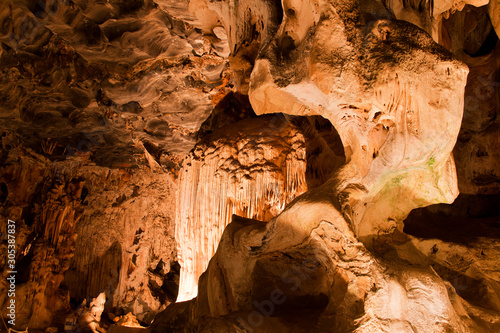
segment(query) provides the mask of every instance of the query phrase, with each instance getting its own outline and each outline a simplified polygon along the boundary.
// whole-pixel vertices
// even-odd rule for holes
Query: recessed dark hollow
[[[472,57],[479,57],[487,55],[491,53],[495,48],[499,39],[493,27],[492,26],[488,34],[481,45],[479,49],[475,52],[469,50],[469,49],[465,48],[464,51],[469,55]]]
[[[287,59],[290,57],[290,53],[295,49],[295,42],[292,37],[291,37],[287,35],[277,40],[279,41],[278,42],[278,46],[279,58],[282,59]]]
[[[500,195],[470,195],[460,194],[453,204],[441,204],[423,208],[416,209],[412,211],[405,221],[404,231],[414,236],[424,238],[436,238],[445,241],[468,244],[483,238],[500,239],[500,207],[497,202],[500,202]]]
[[[8,195],[8,188],[6,183],[5,182],[1,182],[0,185],[0,203],[4,204],[7,199]]]

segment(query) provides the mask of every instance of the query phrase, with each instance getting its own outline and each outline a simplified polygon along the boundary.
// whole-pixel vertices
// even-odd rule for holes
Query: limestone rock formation
[[[104,291],[109,301],[106,306],[106,311],[111,312],[116,307],[137,313],[140,320],[149,323],[158,310],[176,299],[175,292],[167,290],[167,277],[169,273],[175,274],[176,254],[174,235],[174,215],[170,207],[175,205],[176,186],[171,176],[161,173],[152,173],[147,170],[128,172],[121,170],[110,170],[99,168],[89,168],[84,175],[88,192],[86,199],[86,206],[75,232],[78,236],[76,241],[77,251],[65,276],[65,282],[71,295],[77,299],[88,299]]]
[[[311,117],[306,119],[286,118],[282,115],[272,115],[256,118],[254,113],[245,109],[245,99],[235,97],[230,94],[217,106],[198,134],[208,132],[184,161],[180,176],[180,180],[176,226],[176,238],[179,260],[181,268],[178,302],[189,300],[196,296],[198,278],[206,270],[209,261],[215,253],[223,231],[234,215],[261,220],[268,221],[282,211],[284,207],[300,194],[323,183],[337,167],[343,164],[345,159],[338,134],[323,117]],[[221,126],[212,132],[209,128],[214,125]],[[242,117],[249,118],[238,121]],[[327,139],[331,145],[326,144]]]
[[[371,30],[356,29],[354,23],[363,24],[362,7],[348,8],[348,4],[336,6],[327,2],[317,5],[324,17],[316,22],[305,22],[312,31],[306,38],[296,40],[286,56],[280,41],[291,36],[288,30],[298,26],[285,19],[281,27],[282,33],[268,43],[256,62],[250,87],[250,100],[257,113],[280,112],[299,115],[320,114],[329,119],[340,134],[348,161],[349,179],[338,185],[348,189],[350,185],[362,188],[372,197],[397,178],[402,188],[408,188],[411,194],[414,182],[420,183],[422,179],[431,179],[437,174],[434,185],[429,184],[426,197],[418,197],[422,191],[415,191],[421,205],[442,202],[452,202],[457,193],[453,162],[450,155],[460,127],[463,105],[463,94],[467,72],[465,66],[451,59],[449,55],[424,34],[402,23],[382,20],[375,23]],[[362,237],[378,233],[374,221],[368,222],[374,230],[365,230],[360,216],[353,224],[357,234]],[[399,207],[401,216],[392,216],[394,212],[385,212],[375,218],[396,220],[403,219],[413,205],[408,202],[408,208]],[[359,11],[358,23],[344,13],[349,9],[355,13]],[[436,133],[447,133],[448,140],[436,140]],[[414,45],[405,47],[407,38],[414,38]],[[316,11],[306,6],[303,10],[311,14]],[[391,228],[385,222],[381,221],[381,229]],[[323,56],[329,52],[337,56],[332,58]],[[435,91],[432,96],[424,93],[431,89]],[[299,67],[298,63],[309,63],[307,67]],[[417,172],[406,172],[407,169],[417,169]],[[294,7],[297,16],[303,15]],[[344,201],[351,206],[356,203]],[[432,187],[436,188],[434,195]]]
[[[151,331],[164,332],[500,332],[499,192],[500,18],[498,1],[478,0],[217,0],[5,0],[0,3],[0,241],[1,290],[8,290],[8,225],[15,221],[16,317],[15,329],[62,331],[66,319],[88,313],[78,328],[119,332]],[[10,295],[0,294],[0,313],[5,319]],[[121,318],[130,327],[113,325],[113,319]]]
[[[498,37],[499,34],[500,36],[500,6],[498,2],[490,1],[488,4],[488,13],[494,27]]]
[[[500,45],[486,8],[471,8],[467,7],[461,12],[457,13],[446,22],[446,28],[451,36],[450,43],[452,51],[469,66],[470,72],[465,93],[465,103],[463,123],[455,153],[458,166],[459,187],[461,192],[465,194],[497,194],[499,189],[498,184],[498,175],[500,171],[497,164],[493,162],[498,153],[498,136],[499,132],[498,121],[498,103],[500,91],[498,82],[500,65],[499,59]]]
[[[17,261],[23,277],[18,277],[16,329],[44,329],[51,324],[61,325],[67,313],[74,312],[83,299],[92,299],[105,290],[107,298],[106,312],[132,311],[145,323],[149,323],[156,313],[176,298],[179,274],[174,237],[176,178],[179,163],[195,143],[198,128],[218,102],[232,88],[226,60],[217,54],[216,48],[225,46],[217,37],[204,35],[192,26],[193,16],[173,3],[165,2],[159,5],[151,1],[50,1],[5,1],[0,4],[0,89],[1,137],[0,170],[2,234],[9,219],[16,221]],[[2,243],[2,264],[5,263],[7,243]],[[6,305],[7,295],[2,295],[0,301]]]
[[[101,316],[104,310],[104,306],[106,302],[106,296],[104,292],[103,292],[90,302],[88,309],[85,304],[81,314],[78,320],[80,324],[84,329],[86,331],[90,331],[94,333],[105,332],[105,330],[100,325],[101,320]]]
[[[21,274],[17,276],[16,300],[17,306],[16,322],[19,327],[26,326],[44,329],[50,325],[56,312],[67,309],[69,302],[69,295],[61,286],[75,249],[74,229],[81,216],[81,194],[84,187],[82,181],[73,175],[63,172],[54,177],[54,172],[58,171],[47,166],[47,159],[21,147],[14,147],[5,159],[0,182],[8,193],[2,204],[2,215],[16,222],[16,268]],[[9,294],[2,293],[0,302],[5,305]],[[2,290],[8,290],[6,279],[2,279]],[[7,244],[2,244],[2,255],[7,253]],[[2,266],[6,267],[7,256],[3,255]],[[1,223],[6,231],[7,218]],[[3,139],[4,149],[8,141]],[[3,277],[8,277],[6,268]],[[5,313],[6,307],[1,312]]]
[[[493,331],[498,329],[498,314],[478,315],[481,311],[458,295],[443,272],[439,275],[430,263],[421,241],[403,233],[403,222],[412,209],[442,202],[451,203],[459,193],[452,151],[459,133],[463,112],[468,68],[421,30],[404,22],[384,19],[369,20],[370,8],[357,1],[283,1],[283,20],[277,29],[272,20],[255,28],[253,41],[247,42],[245,31],[235,29],[233,18],[239,13],[258,13],[249,22],[259,22],[258,8],[266,8],[267,2],[242,2],[236,5],[231,2],[206,3],[199,6],[216,14],[227,31],[238,31],[232,39],[247,45],[256,41],[260,46],[250,80],[249,97],[256,114],[281,112],[296,115],[321,115],[331,121],[341,137],[347,161],[325,184],[298,197],[280,214],[267,223],[235,217],[225,230],[216,253],[199,282],[199,296],[192,301],[173,305],[157,317],[151,328],[153,332],[166,331],[271,331],[302,332],[310,331],[403,332]],[[275,34],[264,33],[275,26]]]
[[[147,166],[134,170],[112,170],[80,161],[76,158],[61,162],[52,162],[48,159],[22,147],[17,147],[7,151],[0,181],[8,191],[8,195],[2,206],[2,214],[17,222],[17,267],[19,272],[23,272],[18,278],[19,286],[16,291],[18,302],[17,325],[41,329],[48,327],[58,313],[70,311],[70,298],[79,304],[84,299],[90,300],[105,291],[107,313],[118,307],[140,313],[140,320],[150,321],[161,307],[175,300],[177,291],[168,289],[169,280],[179,275],[175,271],[174,215],[170,207],[175,205],[176,186],[171,176],[162,172],[152,173]]]
[[[180,183],[176,232],[181,270],[178,301],[186,301],[196,296],[197,280],[206,269],[209,261],[215,253],[223,231],[234,215],[266,221],[277,215],[293,199],[307,190],[305,175],[306,163],[306,150],[304,138],[297,129],[287,122],[284,117],[273,116],[261,118],[245,120],[221,129],[223,136],[217,136],[217,131],[207,137],[195,147],[189,158],[184,161],[180,174]]]

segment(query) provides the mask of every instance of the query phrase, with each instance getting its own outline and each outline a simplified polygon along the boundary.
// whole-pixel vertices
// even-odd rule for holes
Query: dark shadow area
[[[106,306],[107,311],[111,310],[112,297],[118,285],[120,276],[120,272],[122,264],[122,249],[119,242],[115,241],[102,256],[96,258],[86,266],[88,270],[84,271],[77,270],[74,261],[66,273],[64,281],[70,292],[72,302],[79,304],[85,299],[89,301],[98,296],[101,292],[105,292],[107,301]]]
[[[413,210],[405,221],[404,232],[416,237],[429,239],[434,238],[449,242],[454,242],[464,244],[472,242],[481,237],[496,239],[500,239],[500,195],[466,195],[460,194],[453,204],[441,204]]]
[[[170,272],[166,274],[163,284],[162,289],[166,295],[171,301],[175,301],[177,298],[179,289],[180,277],[180,272],[181,266],[176,260],[175,262],[171,263]]]
[[[295,126],[305,138],[307,158],[306,179],[309,190],[325,183],[331,176],[336,171],[345,164],[346,160],[343,144],[338,133],[329,120],[326,119],[321,116],[295,116],[285,115],[286,119]]]
[[[26,255],[20,255],[16,263],[16,271],[20,272],[16,275],[16,284],[20,285],[22,284],[30,281],[30,272],[31,264],[33,259],[33,255],[34,255],[33,251],[29,251]]]
[[[487,10],[483,10],[479,8],[470,8],[468,15],[468,19],[472,21],[477,21],[475,27],[470,31],[465,40],[463,48],[465,53],[472,57],[478,57],[488,55],[495,49],[498,39],[495,30],[487,13]]]
[[[1,182],[0,185],[0,203],[3,204],[4,204],[7,199],[8,195],[8,188],[6,183],[5,182]]]
[[[216,105],[208,118],[202,124],[197,134],[198,141],[216,130],[225,126],[232,125],[239,121],[244,119],[257,117],[251,106],[247,95],[245,95],[235,92],[230,92]]]
[[[253,310],[259,311],[264,315],[270,317],[281,317],[290,315],[313,314],[320,315],[329,303],[329,297],[332,292],[333,281],[328,273],[328,268],[322,266],[312,253],[294,252],[290,252],[266,254],[256,262],[252,275],[252,300]]]
[[[453,287],[458,295],[471,304],[486,309],[491,309],[500,310],[495,308],[499,305],[492,300],[495,299],[498,301],[498,296],[493,292],[494,288],[491,288],[491,286],[486,279],[480,279],[477,277],[470,276],[459,270],[458,266],[456,270],[444,266],[434,262],[431,266],[438,273],[440,277],[449,282]]]
[[[295,49],[295,41],[289,36],[285,36],[282,38],[278,39],[277,43],[278,45],[279,55],[277,56],[281,59],[289,59],[290,57],[291,52]]]
[[[160,261],[155,269],[149,271],[152,275],[149,280],[148,286],[153,296],[158,298],[161,304],[172,303],[176,301],[178,294],[179,289],[180,273],[180,264],[176,261],[170,263],[170,269],[168,273],[164,274],[165,266],[169,264],[165,264],[161,259]]]
[[[494,29],[491,29],[489,33],[481,46],[477,52],[470,54],[468,54],[472,57],[477,57],[484,56],[489,54],[494,50],[499,39],[498,38]],[[467,53],[468,53],[467,50],[463,50]]]

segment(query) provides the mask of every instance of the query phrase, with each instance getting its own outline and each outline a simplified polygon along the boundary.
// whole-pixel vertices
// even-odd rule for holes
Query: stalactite
[[[209,261],[216,250],[225,226],[230,223],[233,214],[263,221],[268,221],[284,209],[285,205],[307,190],[305,175],[306,167],[306,152],[304,138],[296,128],[277,115],[261,119],[250,119],[238,123],[238,129],[223,129],[210,135],[208,139],[198,145],[184,162],[180,178],[178,213],[176,225],[176,237],[181,267],[181,272],[178,301],[184,301],[196,297],[198,277],[205,271]]]
[[[44,237],[53,245],[57,248],[60,243],[65,241],[65,239],[73,230],[81,215],[80,197],[84,182],[77,179],[73,179],[68,182],[56,185],[47,195],[41,214],[41,224],[44,229]]]

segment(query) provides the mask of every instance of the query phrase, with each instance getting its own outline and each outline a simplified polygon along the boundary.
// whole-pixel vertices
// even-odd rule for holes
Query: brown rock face
[[[485,7],[480,8],[466,7],[462,12],[458,12],[445,21],[444,25],[451,37],[450,42],[452,51],[468,65],[470,69],[465,94],[465,100],[464,117],[458,143],[454,151],[458,166],[459,187],[462,194],[498,194],[498,165],[494,162],[498,157],[498,135],[500,134],[498,125],[499,75],[500,64],[499,59],[500,46],[489,16]]]
[[[306,119],[288,119],[281,115],[268,115],[262,117],[246,119],[216,130],[201,140],[183,163],[183,167],[180,172],[180,180],[176,229],[176,237],[179,260],[181,268],[178,302],[191,299],[196,296],[199,278],[206,269],[210,260],[215,253],[224,229],[235,215],[267,222],[280,213],[297,196],[325,181],[334,170],[345,162],[337,132],[321,117],[313,117]],[[332,147],[326,144],[325,138],[332,143]]]
[[[62,172],[56,178],[52,178],[54,170],[47,167],[47,159],[17,147],[12,150],[3,167],[1,181],[9,193],[2,205],[2,214],[15,222],[15,243],[16,249],[15,268],[20,274],[16,275],[18,288],[11,288],[7,280],[2,278],[2,290],[14,289],[16,294],[17,325],[43,329],[50,325],[56,312],[65,310],[69,302],[69,294],[60,287],[74,254],[75,246],[74,228],[81,217],[80,198],[84,183],[78,177]],[[1,297],[0,302],[5,305],[10,300],[6,291]],[[7,230],[7,218],[2,223],[3,230]],[[6,255],[2,259],[3,267],[7,268]],[[2,249],[2,254],[7,254],[7,243]],[[10,276],[5,268],[4,272],[5,278]],[[2,314],[9,310],[3,308]]]
[[[217,37],[204,35],[192,26],[193,16],[187,12],[187,4],[166,2],[160,6],[152,1],[3,1],[0,5],[0,135],[2,144],[0,148],[1,225],[2,229],[1,264],[7,259],[7,240],[4,235],[9,219],[16,222],[16,260],[22,275],[17,277],[17,317],[15,329],[44,329],[52,325],[63,329],[64,319],[85,299],[89,301],[105,291],[106,297],[105,314],[133,311],[143,323],[149,323],[156,312],[177,298],[179,270],[176,255],[174,235],[176,191],[176,173],[179,162],[195,144],[197,131],[216,103],[230,90],[226,59],[220,56],[225,46]],[[6,313],[7,294],[1,296],[2,316]],[[2,264],[4,277],[9,274]]]
[[[106,312],[118,307],[138,314],[139,321],[149,322],[162,306],[174,301],[176,295],[167,293],[167,275],[175,266],[174,216],[171,207],[175,205],[176,186],[171,176],[160,173],[152,173],[146,169],[136,172],[129,172],[99,168],[87,168],[84,175],[88,192],[85,209],[75,231],[78,236],[76,243],[77,249],[65,278],[71,296],[79,300],[92,298],[104,291],[107,299]]]
[[[153,173],[147,168],[132,170],[113,170],[83,163],[75,159],[53,163],[44,157],[18,147],[8,151],[0,182],[10,191],[2,209],[2,215],[17,222],[16,241],[18,254],[16,258],[18,274],[16,294],[17,306],[17,326],[44,329],[54,321],[60,320],[57,316],[70,311],[70,298],[79,303],[85,299],[90,300],[103,291],[107,299],[106,313],[118,307],[138,313],[144,322],[150,321],[162,305],[176,300],[175,288],[171,291],[167,288],[175,269],[174,215],[170,207],[175,205],[176,186],[171,176],[161,173]]]

